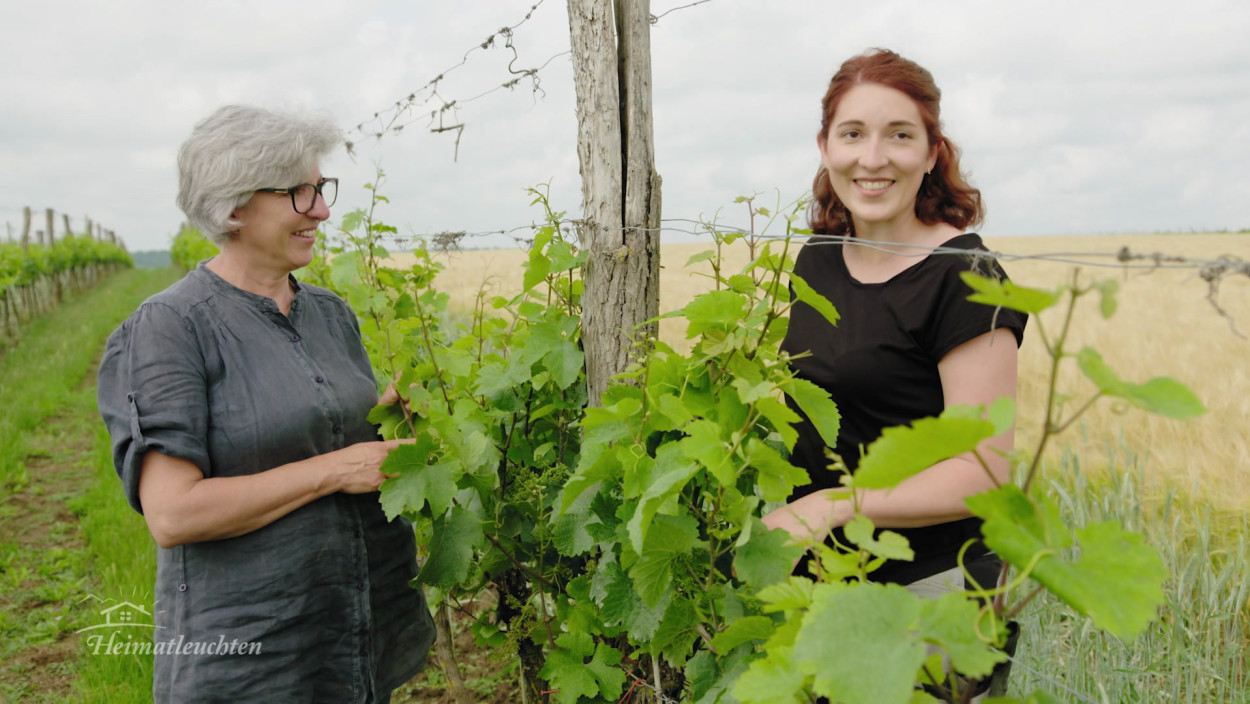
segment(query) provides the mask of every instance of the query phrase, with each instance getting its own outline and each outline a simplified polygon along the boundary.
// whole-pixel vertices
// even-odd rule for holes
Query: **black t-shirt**
[[[885,282],[864,284],[849,275],[839,242],[815,236],[799,251],[794,272],[832,303],[841,316],[837,326],[831,326],[817,311],[799,301],[794,304],[782,349],[792,355],[810,350],[811,355],[791,361],[797,375],[827,389],[840,411],[841,425],[835,449],[852,471],[858,466],[861,450],[879,437],[884,429],[940,414],[945,407],[937,363],[954,348],[990,330],[1006,328],[1005,342],[1021,343],[1027,315],[966,300],[972,291],[958,276],[965,270],[1006,278],[997,261],[971,253],[986,250],[978,234],[967,233],[949,240],[942,247],[970,250],[968,255],[940,253],[927,256]],[[876,580],[906,583],[956,566],[956,555],[965,541],[979,536],[980,520],[973,518],[928,527],[896,530],[909,539],[917,557],[913,563],[891,562],[873,574]],[[813,482],[796,490],[790,500],[840,484],[838,474],[828,470],[824,442],[805,416],[795,427],[799,435],[790,462],[807,470]]]

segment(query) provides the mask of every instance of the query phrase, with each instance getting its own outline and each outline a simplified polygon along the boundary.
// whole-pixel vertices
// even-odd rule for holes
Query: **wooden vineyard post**
[[[582,182],[584,220],[579,225],[580,246],[587,252],[582,330],[590,404],[597,405],[612,376],[624,372],[634,352],[634,340],[646,340],[655,334],[654,325],[643,324],[658,315],[660,179],[654,167],[651,91],[649,0],[567,0],[578,120],[578,152]]]
[[[45,208],[46,220],[46,228],[47,238],[46,243],[50,246],[55,243],[54,230],[53,231],[54,221],[54,212],[52,208]]]

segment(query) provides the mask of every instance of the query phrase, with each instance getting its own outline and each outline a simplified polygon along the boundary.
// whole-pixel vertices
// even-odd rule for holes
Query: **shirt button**
[[[365,591],[366,587],[366,583],[362,581],[357,584],[358,591]]]
[[[334,425],[332,429],[333,434],[338,434],[340,433],[342,429],[340,425]]]
[[[301,336],[298,334],[296,334],[291,337],[291,341],[295,343],[297,343],[301,340]]]
[[[183,592],[187,591],[187,586],[184,582],[183,584],[179,584],[178,588],[179,592]]]
[[[361,538],[362,536],[362,530],[356,528],[355,533],[355,537],[357,538]]]
[[[318,383],[323,383],[325,379],[321,376],[316,376],[315,378],[315,382]]]

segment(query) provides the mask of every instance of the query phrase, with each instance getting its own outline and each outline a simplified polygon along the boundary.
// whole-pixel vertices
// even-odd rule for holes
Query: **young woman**
[[[823,99],[822,123],[817,138],[821,159],[808,216],[814,235],[797,255],[795,272],[833,303],[842,316],[836,327],[803,303],[794,305],[783,351],[811,354],[791,362],[798,375],[829,390],[841,413],[841,430],[834,450],[853,473],[864,449],[887,428],[938,415],[947,407],[960,404],[989,405],[995,398],[1015,395],[1018,346],[1026,321],[1023,315],[966,301],[971,292],[958,275],[976,265],[981,272],[1003,274],[993,262],[949,252],[984,250],[980,237],[964,232],[983,218],[980,194],[961,176],[958,149],[942,132],[939,114],[940,93],[928,71],[890,51],[875,50],[848,60],[834,76]],[[979,537],[979,520],[972,518],[963,499],[994,486],[984,467],[970,454],[941,461],[891,490],[865,492],[860,508],[879,528],[893,529],[907,537],[916,553],[914,562],[889,562],[871,578],[907,585],[931,578],[958,588],[964,585],[956,557],[964,542]],[[813,481],[763,519],[768,526],[785,529],[803,541],[820,540],[853,516],[849,501],[831,501],[827,494],[841,482],[814,427],[804,418],[791,462],[807,469]],[[986,441],[978,450],[999,482],[1008,478],[1012,431]],[[982,545],[965,556],[981,584],[991,584],[999,563]]]
[[[99,406],[112,438],[115,465],[130,504],[145,517],[157,549],[154,701],[165,702],[305,702],[380,704],[423,667],[435,631],[423,594],[409,585],[417,569],[413,528],[403,517],[388,522],[379,505],[380,465],[396,442],[381,442],[366,415],[380,399],[353,311],[330,291],[295,281],[290,272],[309,263],[318,226],[329,217],[338,181],[322,176],[318,163],[341,139],[332,122],[227,105],[198,124],[179,152],[179,205],[194,224],[219,245],[221,252],[169,288],[149,299],[109,338],[99,374]]]

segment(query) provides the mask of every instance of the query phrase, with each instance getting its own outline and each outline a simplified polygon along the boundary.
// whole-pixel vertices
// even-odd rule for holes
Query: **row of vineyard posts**
[[[65,297],[86,290],[119,269],[131,266],[132,262],[124,244],[113,231],[88,218],[83,231],[75,234],[69,214],[60,214],[63,225],[58,237],[55,226],[57,219],[55,209],[45,208],[45,227],[32,232],[33,214],[31,207],[24,207],[21,233],[15,233],[10,223],[6,225],[6,241],[0,242],[0,350],[17,340],[22,324],[53,309]]]

